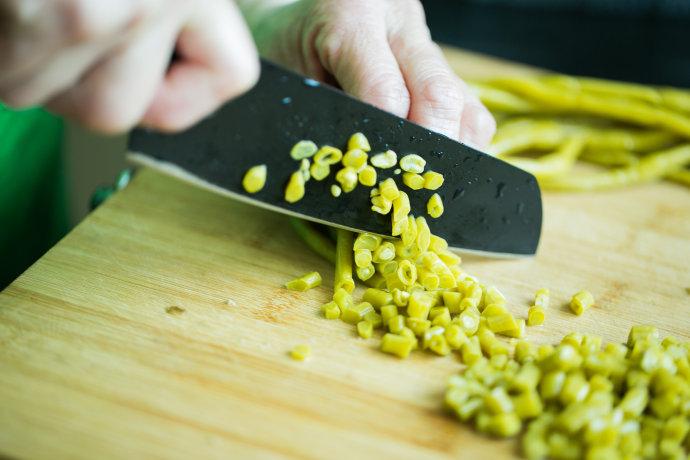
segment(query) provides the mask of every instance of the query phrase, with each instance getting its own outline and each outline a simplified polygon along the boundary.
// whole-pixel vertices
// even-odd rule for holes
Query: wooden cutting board
[[[0,295],[0,455],[33,458],[408,458],[510,458],[517,454],[515,442],[490,440],[463,426],[443,411],[442,398],[446,379],[461,368],[455,357],[441,358],[419,353],[404,362],[376,351],[378,340],[359,340],[348,324],[321,319],[317,309],[331,294],[332,266],[311,253],[290,229],[285,217],[231,201],[148,170],[141,170],[130,185],[98,209]],[[662,183],[597,194],[547,194],[544,198],[545,215],[543,241],[535,259],[504,261],[466,257],[466,270],[501,288],[508,297],[512,311],[523,316],[536,288],[551,287],[552,303],[545,326],[528,329],[528,336],[538,342],[554,342],[571,329],[604,336],[606,340],[623,341],[631,324],[653,323],[666,333],[690,339],[690,192],[674,184]],[[530,71],[470,54],[448,51],[460,73],[470,77]],[[290,293],[280,286],[287,280],[313,269],[323,273],[325,286],[305,293]],[[564,307],[570,295],[584,287],[594,292],[598,306],[577,318]],[[314,356],[306,362],[294,362],[286,354],[296,344],[311,343]]]

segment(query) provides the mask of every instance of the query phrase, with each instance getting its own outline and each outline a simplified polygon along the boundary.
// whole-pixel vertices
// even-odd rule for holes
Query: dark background
[[[690,87],[690,0],[474,0],[422,0],[433,37],[436,41],[565,73],[639,82],[649,84]]]

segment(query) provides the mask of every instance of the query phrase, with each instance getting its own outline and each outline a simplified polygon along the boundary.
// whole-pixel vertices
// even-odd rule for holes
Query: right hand
[[[494,118],[461,79],[456,76],[437,45],[433,42],[426,22],[423,8],[419,0],[302,0],[289,2],[273,0],[240,0],[247,10],[263,3],[267,6],[247,15],[253,27],[260,52],[267,57],[313,78],[339,84],[343,90],[364,101],[452,138],[482,149],[487,147],[496,129]]]
[[[56,113],[75,119],[90,128],[107,133],[124,131],[139,123],[162,130],[176,130],[188,127],[211,112],[228,99],[246,91],[257,81],[259,73],[258,56],[250,34],[234,2],[224,0],[0,0],[0,100],[15,108],[43,104]],[[174,50],[179,58],[169,65]]]

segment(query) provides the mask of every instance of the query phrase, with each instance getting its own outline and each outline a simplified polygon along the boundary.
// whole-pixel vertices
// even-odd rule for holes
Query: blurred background
[[[423,0],[433,38],[439,42],[564,73],[637,82],[648,84],[690,87],[690,54],[686,51],[690,40],[690,0],[468,0],[464,1]],[[11,155],[3,145],[22,146],[21,141],[0,143],[0,186],[8,188],[11,203],[0,203],[0,289],[10,282],[55,243],[90,211],[95,192],[112,186],[118,175],[126,166],[124,155],[126,142],[124,137],[105,137],[92,134],[72,124],[27,114],[25,125],[12,133],[3,130],[3,118],[0,110],[0,133],[7,139],[11,135],[21,140],[21,136],[31,136],[38,130],[62,137],[62,150],[45,149]]]
[[[690,54],[686,46],[690,41],[690,1],[686,0],[471,0],[461,1],[423,0],[431,32],[436,41],[569,74],[623,80],[655,85],[690,86]]]

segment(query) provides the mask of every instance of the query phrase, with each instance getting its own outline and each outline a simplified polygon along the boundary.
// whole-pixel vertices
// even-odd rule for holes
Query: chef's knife
[[[305,198],[293,204],[284,201],[284,187],[290,175],[300,164],[288,155],[292,145],[303,139],[344,148],[351,133],[362,131],[372,145],[372,153],[392,149],[401,157],[409,153],[419,154],[427,160],[426,169],[443,173],[446,182],[436,191],[443,199],[445,211],[438,219],[427,218],[432,232],[447,239],[451,247],[468,251],[519,256],[535,254],[540,236],[542,215],[540,190],[534,177],[528,173],[467,146],[357,100],[337,90],[262,60],[260,80],[251,91],[221,107],[215,113],[184,132],[164,133],[141,129],[133,131],[129,140],[130,158],[137,163],[150,166],[243,201],[287,214],[348,229],[390,235],[390,215],[384,216],[370,211],[370,188],[360,185],[353,191],[334,198],[329,187],[334,183],[335,167],[327,179],[307,181]],[[391,176],[409,194],[413,215],[426,215],[426,204],[433,191],[406,189],[395,169],[377,169],[379,181]],[[265,188],[256,194],[246,194],[241,184],[246,169],[258,164],[267,164],[268,178]]]

